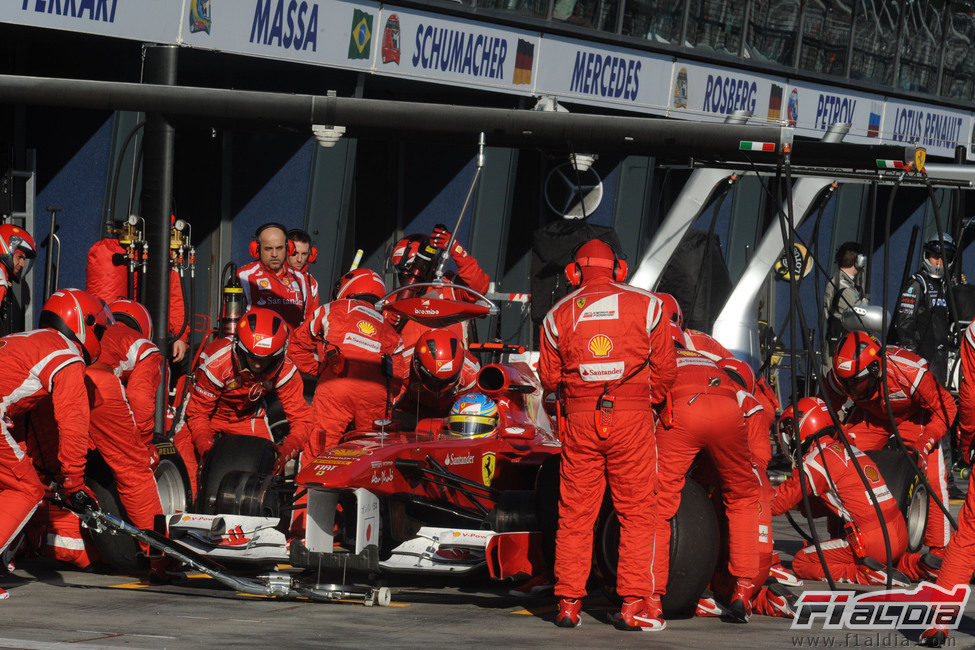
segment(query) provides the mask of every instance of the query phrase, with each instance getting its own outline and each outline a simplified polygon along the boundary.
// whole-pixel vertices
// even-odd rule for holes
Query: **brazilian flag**
[[[373,24],[373,15],[355,8],[353,15],[348,54],[348,59],[368,59],[370,55]]]

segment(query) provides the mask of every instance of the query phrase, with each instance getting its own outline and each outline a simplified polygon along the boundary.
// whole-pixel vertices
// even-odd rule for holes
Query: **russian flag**
[[[879,113],[870,112],[867,133],[867,137],[878,137],[879,135],[881,117]]]

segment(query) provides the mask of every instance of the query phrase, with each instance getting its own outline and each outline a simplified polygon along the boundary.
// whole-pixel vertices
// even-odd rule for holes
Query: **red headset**
[[[255,232],[253,240],[249,244],[249,253],[253,259],[259,259],[260,255],[260,249],[259,238],[262,232],[270,228],[276,228],[281,230],[287,238],[288,229],[282,224],[275,222],[268,222],[258,227]],[[293,241],[287,239],[287,256],[295,255],[295,249]]]
[[[566,266],[564,272],[567,279],[572,286],[578,286],[582,283],[583,277],[582,267],[585,266],[612,269],[613,279],[616,282],[624,282],[628,272],[627,262],[618,258],[614,252],[614,257],[612,261],[601,258],[587,257],[575,259],[571,262]],[[581,245],[575,250],[578,251]],[[572,256],[575,258],[575,252]]]
[[[296,241],[301,241],[305,239],[309,239],[309,252],[306,264],[314,263],[317,259],[318,251],[316,247],[310,243],[309,235],[305,231],[298,229],[294,229],[288,232],[289,244],[289,250],[293,251],[295,250],[294,243]],[[295,252],[289,252],[289,255],[293,255]],[[297,239],[300,234],[301,239]]]

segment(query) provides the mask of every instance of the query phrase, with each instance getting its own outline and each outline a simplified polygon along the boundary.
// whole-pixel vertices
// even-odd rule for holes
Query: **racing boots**
[[[788,588],[770,578],[758,592],[752,602],[753,613],[774,617],[793,618],[795,614],[795,604],[798,598]]]
[[[699,598],[695,612],[695,616],[702,617],[718,617],[725,614],[725,610],[716,600],[713,593],[710,589],[706,589]]]
[[[919,645],[925,647],[940,648],[947,642],[948,634],[947,630],[941,627],[935,626],[924,631],[921,635],[918,642]]]
[[[628,597],[624,600],[619,613],[611,616],[611,620],[618,629],[626,631],[660,631],[666,629],[666,622],[663,617],[660,596],[656,594],[645,598]]]
[[[560,598],[555,620],[556,626],[567,628],[573,628],[581,625],[581,619],[580,615],[581,609],[581,599],[576,599]]]
[[[769,575],[777,582],[787,586],[796,587],[803,586],[803,581],[790,571],[783,566],[779,560],[778,553],[775,553],[775,561],[769,570]]]
[[[726,620],[730,622],[741,623],[747,623],[752,613],[751,601],[751,597],[755,589],[753,581],[749,579],[742,578],[738,578],[730,600],[729,610],[726,616]]]
[[[888,578],[886,567],[874,558],[868,557],[862,557],[857,567],[857,583],[861,584],[877,586],[886,586]],[[908,587],[910,584],[910,579],[900,571],[896,569],[892,569],[890,576],[890,582],[892,587]]]

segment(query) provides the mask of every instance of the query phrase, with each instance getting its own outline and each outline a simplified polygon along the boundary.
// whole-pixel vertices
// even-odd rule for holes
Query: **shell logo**
[[[588,348],[595,357],[606,357],[612,350],[614,346],[612,340],[607,336],[603,334],[598,334],[591,338],[588,344]]]
[[[368,336],[373,336],[376,332],[376,326],[369,322],[364,320],[361,320],[356,323],[356,326],[361,333]]]
[[[261,279],[258,281],[258,285],[262,288],[267,289],[270,287],[270,282],[265,279]]]
[[[879,479],[879,475],[877,469],[872,465],[868,465],[864,467],[864,473],[871,482],[875,482]]]

